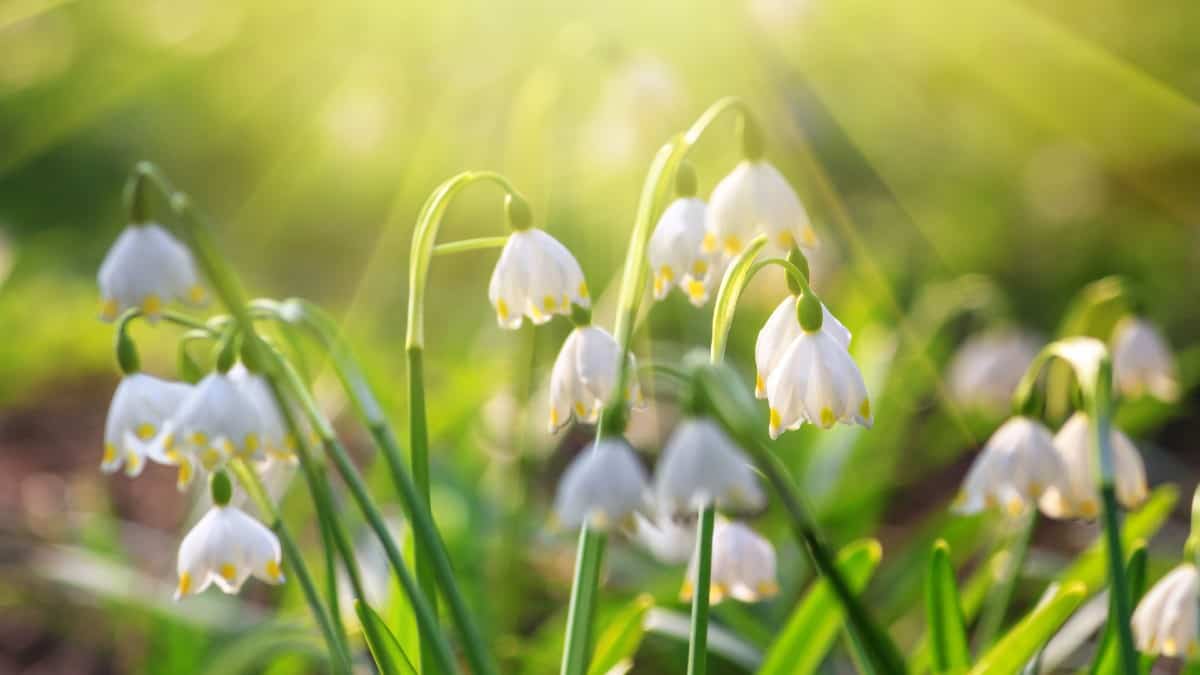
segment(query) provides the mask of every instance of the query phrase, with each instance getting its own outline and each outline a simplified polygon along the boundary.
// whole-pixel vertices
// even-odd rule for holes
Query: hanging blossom
[[[714,524],[711,565],[710,604],[716,604],[728,597],[744,602],[754,602],[775,595],[779,589],[776,577],[776,553],[771,543],[742,523],[722,520]],[[690,601],[694,593],[697,574],[697,561],[693,556],[679,597],[685,601]]]
[[[1179,380],[1176,365],[1168,344],[1153,324],[1143,319],[1126,317],[1114,328],[1112,353],[1114,382],[1121,393],[1131,397],[1136,397],[1148,394],[1166,402],[1174,402],[1179,396]]]
[[[613,336],[603,329],[590,324],[578,325],[567,337],[557,357],[551,373],[550,394],[549,431],[554,432],[568,424],[573,418],[581,422],[596,423],[603,407],[610,399],[617,385],[620,348]],[[641,402],[641,392],[635,376],[637,362],[631,353],[628,358],[629,382],[626,389],[626,400],[632,404]]]
[[[1042,512],[1053,518],[1081,517],[1094,519],[1099,513],[1100,503],[1089,415],[1077,411],[1054,436],[1053,443],[1065,470],[1065,494],[1055,490],[1047,490],[1042,496],[1039,503]],[[1110,438],[1116,495],[1120,503],[1128,509],[1135,508],[1144,501],[1148,493],[1145,471],[1142,459],[1135,445],[1126,435],[1114,428]]]
[[[709,419],[699,418],[688,418],[681,421],[667,442],[655,473],[656,506],[672,515],[696,513],[712,503],[724,509],[759,509],[765,505],[765,496],[747,458],[717,423]]]
[[[133,373],[124,377],[118,385],[109,408],[104,433],[104,446],[101,470],[110,474],[123,466],[128,476],[138,476],[144,467],[146,457],[155,455],[152,446],[162,430],[165,423],[191,391],[191,387],[183,383],[166,381],[143,373]]]
[[[139,307],[148,318],[155,319],[167,304],[177,299],[199,304],[205,297],[204,289],[198,283],[195,263],[189,250],[158,224],[130,224],[120,235],[108,252],[99,269],[98,278],[102,299],[101,319],[112,321],[128,308]]]
[[[677,192],[681,195],[664,210],[649,241],[647,256],[653,275],[653,294],[656,300],[663,300],[676,284],[695,306],[704,306],[715,284],[719,282],[721,270],[720,258],[702,250],[705,234],[707,208],[703,200],[696,197],[696,178],[693,170],[685,163],[677,174]]]
[[[1188,562],[1178,566],[1164,577],[1142,598],[1132,616],[1131,623],[1138,651],[1143,653],[1170,657],[1183,656],[1193,659],[1200,651],[1200,625],[1198,619],[1200,600],[1200,573],[1195,564]]]
[[[1063,507],[1073,509],[1074,505],[1066,501],[1071,496],[1063,462],[1055,448],[1053,434],[1041,423],[1026,416],[1017,416],[1008,420],[991,435],[966,476],[962,490],[953,509],[964,514],[975,513],[985,509],[1002,506],[1008,514],[1015,517],[1023,513],[1045,493],[1053,491],[1062,497]]]
[[[992,411],[1006,411],[1021,378],[1038,353],[1040,345],[1038,340],[1027,334],[1014,330],[997,330],[972,336],[965,341],[951,361],[948,377],[950,394],[957,403],[968,407]]]
[[[633,514],[647,510],[648,485],[645,469],[626,441],[620,438],[602,438],[590,449],[583,452],[569,465],[560,482],[555,501],[555,511],[558,522],[568,527],[577,527],[585,523],[597,529],[607,529],[615,523],[625,527],[634,527]]]
[[[276,535],[264,525],[234,506],[226,504],[213,506],[189,532],[180,545],[177,564],[178,586],[175,595],[176,599],[201,592],[214,583],[223,591],[230,594],[237,593],[250,575],[270,584],[279,584],[285,580],[281,570],[281,547]]]
[[[760,399],[767,399],[766,383],[771,374],[781,362],[783,355],[796,338],[800,337],[803,332],[797,320],[797,301],[799,296],[794,294],[785,297],[771,314],[758,335],[755,347],[756,375],[755,396]],[[822,317],[821,330],[827,334],[844,349],[848,349],[851,339],[851,332],[821,303]]]
[[[489,299],[496,311],[500,326],[507,329],[520,328],[525,315],[536,325],[546,324],[555,314],[570,315],[572,303],[586,309],[590,307],[589,293],[580,265],[567,248],[543,230],[530,227],[512,232],[500,255],[489,284]]]
[[[634,514],[635,528],[633,533],[635,540],[661,562],[674,565],[688,562],[696,547],[697,531],[696,518],[691,516],[671,516],[659,511],[656,518],[652,520],[638,512]]]
[[[748,242],[760,233],[767,234],[773,246],[785,252],[797,246],[810,250],[817,248],[818,241],[807,214],[798,196],[780,172],[767,161],[760,159],[744,159],[715,188],[710,198],[706,224],[707,231],[703,248],[708,253],[720,252],[727,257],[738,254]]]
[[[212,471],[223,465],[232,457],[260,460],[264,458],[262,450],[262,421],[254,402],[245,395],[228,374],[215,372],[208,375],[199,382],[164,426],[163,439],[155,448],[161,453],[156,459],[179,467],[178,482],[181,489],[190,483],[197,468]]]
[[[246,399],[251,402],[259,420],[261,447],[267,459],[290,460],[295,458],[297,438],[288,431],[285,420],[269,384],[263,376],[251,372],[238,362],[228,373],[228,378]]]

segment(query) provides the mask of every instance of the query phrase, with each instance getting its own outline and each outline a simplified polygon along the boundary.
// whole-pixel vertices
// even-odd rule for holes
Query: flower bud
[[[213,502],[216,506],[225,506],[230,502],[232,495],[232,484],[227,474],[223,471],[218,470],[212,474],[210,482],[210,490]]]
[[[697,193],[698,186],[697,177],[694,169],[688,162],[682,162],[676,173],[676,179],[675,183],[677,196],[685,198],[694,197]]]
[[[744,157],[752,161],[763,159],[765,144],[761,128],[748,114],[743,113],[739,120],[738,131],[742,144]]]
[[[123,374],[127,375],[137,373],[140,369],[140,361],[136,346],[131,337],[127,334],[126,327],[127,324],[122,324],[118,330],[116,336],[116,355],[119,366]]]
[[[516,193],[509,193],[506,197],[505,202],[505,206],[508,222],[511,229],[518,231],[529,229],[532,225],[532,213],[528,202],[520,195]]]
[[[803,330],[808,333],[814,333],[820,331],[823,323],[823,310],[822,305],[815,295],[810,291],[803,294],[797,302],[797,318]]]

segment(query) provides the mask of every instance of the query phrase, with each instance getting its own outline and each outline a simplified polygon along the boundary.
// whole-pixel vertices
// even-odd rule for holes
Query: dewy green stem
[[[707,663],[707,645],[713,535],[715,520],[715,506],[710,504],[700,512],[698,528],[696,578],[693,592],[688,661],[688,675],[705,675]]]

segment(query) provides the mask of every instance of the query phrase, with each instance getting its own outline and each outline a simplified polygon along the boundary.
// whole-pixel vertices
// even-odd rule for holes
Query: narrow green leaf
[[[603,629],[597,641],[589,671],[590,675],[601,675],[607,673],[625,659],[629,659],[637,650],[644,634],[644,621],[647,613],[654,604],[653,597],[647,594],[638,596],[628,605],[617,612]]]
[[[416,670],[396,639],[376,612],[366,604],[356,601],[355,608],[363,628],[370,652],[382,675],[418,675]]]
[[[1153,491],[1142,507],[1136,512],[1129,514],[1122,527],[1122,547],[1130,548],[1139,540],[1148,540],[1158,531],[1172,511],[1178,499],[1178,488],[1170,484],[1164,484]],[[1061,574],[1058,580],[1063,586],[1076,581],[1086,584],[1088,596],[1095,593],[1106,583],[1106,565],[1105,550],[1103,538],[1099,537],[1067,570]]]
[[[792,614],[780,636],[767,652],[760,675],[801,675],[815,673],[836,639],[842,623],[843,613],[835,597],[824,580],[817,580]],[[837,567],[843,572],[854,591],[859,592],[865,587],[882,557],[882,548],[876,540],[868,539],[855,542],[842,549],[838,556]]]
[[[1110,612],[1109,619],[1106,623],[1100,645],[1097,650],[1097,656],[1090,671],[1094,675],[1119,675],[1119,656],[1115,639],[1115,626]],[[1132,551],[1127,567],[1127,577],[1129,581],[1131,597],[1131,605],[1135,607],[1144,592],[1146,583],[1147,552],[1144,541]]]
[[[1019,672],[1024,666],[1054,634],[1076,609],[1087,595],[1088,589],[1082,582],[1073,582],[1062,587],[1054,597],[1029,614],[991,648],[970,671],[971,675],[1008,675]]]
[[[955,581],[954,571],[949,558],[949,548],[945,541],[940,540],[933,546],[925,588],[926,611],[932,650],[934,673],[964,673],[969,667],[970,656],[963,613]]]

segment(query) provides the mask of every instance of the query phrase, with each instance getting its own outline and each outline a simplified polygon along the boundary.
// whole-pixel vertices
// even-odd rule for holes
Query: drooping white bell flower
[[[783,252],[798,246],[805,249],[816,249],[818,241],[807,214],[798,196],[779,171],[767,161],[746,159],[739,163],[731,173],[720,181],[711,195],[707,217],[707,233],[704,249],[711,253],[720,252],[727,256],[737,255],[753,237],[766,232],[772,245]]]
[[[1055,489],[1047,489],[1040,498],[1039,505],[1043,513],[1052,518],[1067,518],[1071,517],[1094,518],[1099,514],[1100,504],[1090,426],[1090,418],[1086,413],[1076,412],[1054,436],[1053,443],[1065,470],[1066,495]],[[1144,464],[1136,447],[1126,435],[1113,427],[1111,434],[1111,444],[1116,495],[1119,502],[1128,509],[1135,508],[1143,502],[1148,493]]]
[[[1187,562],[1178,566],[1164,577],[1142,598],[1132,616],[1131,623],[1138,651],[1143,653],[1170,657],[1183,656],[1190,658],[1195,657],[1200,651],[1200,626],[1198,620],[1200,601],[1200,573],[1194,563]]]
[[[1039,341],[1026,334],[1012,329],[978,334],[967,339],[956,353],[951,362],[948,377],[951,396],[959,404],[971,408],[1001,412],[1008,410],[1013,395],[1023,374],[1036,356],[1040,348]]]
[[[492,275],[489,287],[489,299],[496,311],[500,326],[509,329],[519,328],[525,315],[536,325],[545,324],[555,314],[569,315],[572,303],[585,308],[590,308],[590,297],[579,263],[566,247],[544,231],[536,228],[513,231],[504,247]]]
[[[181,543],[177,562],[178,586],[175,595],[176,599],[201,592],[214,583],[226,593],[237,593],[248,577],[253,576],[267,583],[278,584],[285,580],[281,570],[281,548],[277,537],[269,528],[234,506],[214,505],[189,532]]]
[[[259,413],[253,401],[249,399],[227,374],[215,372],[203,378],[182,402],[177,411],[164,425],[163,438],[157,448],[161,453],[161,461],[179,466],[178,482],[181,489],[189,484],[198,467],[210,472],[235,456],[256,460],[263,460],[262,443],[262,424]]]
[[[607,529],[614,524],[633,527],[633,513],[646,510],[648,491],[647,477],[644,467],[631,448],[623,439],[605,438],[597,441],[593,447],[581,453],[567,468],[558,487],[555,503],[556,521],[568,527],[578,527],[585,522],[596,529]]]
[[[649,263],[653,274],[653,294],[656,300],[663,300],[675,285],[683,291],[693,305],[702,306],[706,303],[714,284],[719,280],[719,265],[714,265],[713,255],[701,251],[705,235],[706,205],[702,200],[693,196],[676,198],[665,210],[659,220],[651,237],[647,251]]]
[[[721,508],[759,509],[765,504],[765,497],[749,460],[718,424],[707,418],[687,418],[680,422],[668,440],[655,472],[655,486],[656,506],[671,515],[695,513],[713,503]]]
[[[712,549],[709,603],[714,605],[729,597],[744,602],[754,602],[775,595],[779,589],[776,577],[776,555],[772,544],[743,523],[719,520],[714,525]],[[697,561],[693,555],[680,596],[685,601],[690,601],[694,593],[697,574]]]
[[[780,362],[785,349],[803,332],[797,320],[796,295],[788,295],[780,303],[769,317],[758,334],[755,347],[756,374],[755,397],[761,399],[767,399],[766,381]],[[821,329],[825,332],[844,348],[848,349],[851,339],[851,332],[821,303],[823,319]]]
[[[634,513],[635,527],[633,534],[634,538],[659,561],[668,564],[682,564],[687,562],[693,554],[696,544],[696,518],[692,516],[677,517],[665,515],[661,511],[653,521],[639,513]]]
[[[771,438],[776,438],[785,430],[795,430],[806,422],[828,429],[838,422],[871,426],[873,418],[866,387],[859,369],[847,351],[830,333],[820,330],[810,332],[802,330],[800,336],[792,340],[780,357],[778,364],[770,373],[767,380],[767,396],[770,414],[769,431]]]
[[[286,423],[269,385],[263,376],[249,371],[239,362],[228,372],[228,377],[242,394],[252,403],[258,416],[261,433],[260,440],[263,451],[268,459],[290,460],[295,457],[297,439],[288,431]]]
[[[104,435],[104,449],[101,469],[108,474],[124,467],[128,476],[136,476],[143,470],[146,456],[155,454],[151,450],[152,445],[159,436],[165,422],[173,415],[190,392],[192,387],[184,383],[166,381],[140,372],[125,376],[117,386],[107,416]]]
[[[1119,391],[1126,396],[1136,397],[1148,394],[1166,402],[1174,402],[1179,396],[1179,381],[1175,362],[1167,342],[1154,325],[1143,319],[1127,317],[1118,323],[1114,331],[1112,345],[1113,374],[1115,383]]]
[[[1066,470],[1055,448],[1052,434],[1042,423],[1025,416],[1015,416],[999,427],[987,441],[968,473],[954,507],[957,512],[966,514],[975,513],[985,509],[1002,506],[1008,514],[1015,517],[1023,513],[1046,492],[1053,490],[1067,498],[1071,493],[1067,487]]]
[[[100,267],[98,277],[103,303],[100,317],[109,322],[131,307],[140,307],[146,316],[155,319],[167,304],[178,299],[198,304],[205,299],[204,289],[199,285],[194,260],[189,250],[158,224],[129,224],[110,249]]]
[[[620,348],[613,336],[603,329],[590,324],[576,327],[567,337],[557,357],[551,373],[549,427],[552,432],[558,430],[573,418],[581,422],[595,423],[603,407],[610,399],[616,386]],[[628,367],[627,400],[632,404],[640,402],[641,395],[636,376],[636,360],[630,353]]]

